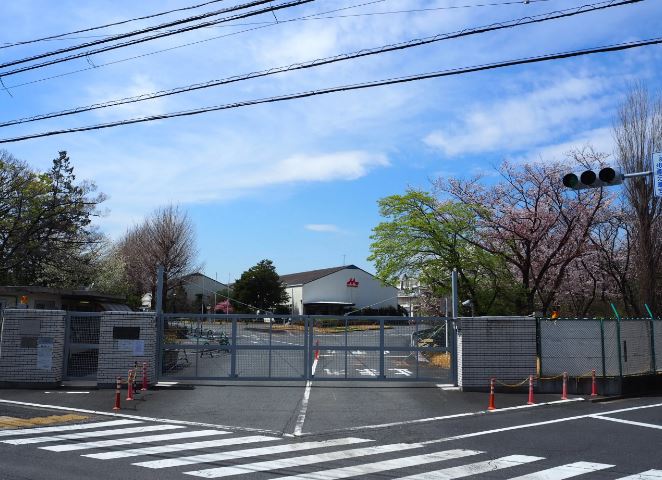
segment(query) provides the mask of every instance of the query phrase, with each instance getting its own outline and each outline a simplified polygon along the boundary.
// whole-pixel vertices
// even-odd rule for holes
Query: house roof
[[[342,266],[323,269],[309,271],[290,274],[280,276],[280,280],[287,285],[302,285],[308,283],[345,269],[361,269],[354,265],[346,265]]]

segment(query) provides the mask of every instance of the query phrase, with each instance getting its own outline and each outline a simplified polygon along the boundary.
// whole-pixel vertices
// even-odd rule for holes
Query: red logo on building
[[[346,283],[347,287],[352,287],[356,288],[359,286],[359,282],[354,278],[350,278]]]

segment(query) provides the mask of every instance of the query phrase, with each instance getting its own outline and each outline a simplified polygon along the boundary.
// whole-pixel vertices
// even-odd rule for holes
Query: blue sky
[[[412,187],[429,188],[430,180],[445,175],[464,176],[487,172],[503,159],[544,161],[563,158],[565,151],[588,144],[609,154],[612,150],[611,127],[618,104],[632,82],[641,81],[657,92],[661,87],[662,47],[658,46],[304,99],[117,128],[44,138],[4,145],[7,150],[37,168],[46,168],[60,150],[68,151],[80,179],[92,179],[110,199],[103,205],[109,212],[97,222],[106,233],[115,239],[159,205],[175,202],[187,211],[196,226],[200,261],[206,274],[226,282],[265,257],[273,260],[280,274],[352,263],[374,272],[368,260],[371,230],[379,221],[377,200]],[[257,25],[207,28],[93,56],[89,61],[95,66],[192,42],[202,43],[95,68],[83,59],[3,78],[13,97],[0,90],[0,119],[5,120],[85,105],[452,31],[590,3],[556,0],[496,6],[431,10],[442,7],[490,3],[479,0],[386,0],[326,16],[344,16],[287,22],[236,35],[228,35]],[[58,128],[78,126],[326,87],[597,46],[659,36],[662,1],[645,0],[641,3],[529,26],[438,43],[432,45],[145,102],[2,129],[1,138]],[[9,0],[0,3],[0,44],[76,30],[193,4],[194,0],[161,2]],[[280,21],[364,3],[358,0],[320,0],[276,14]],[[84,41],[80,38],[46,42],[0,50],[0,60],[5,61]],[[78,36],[116,33],[177,17],[172,15],[148,22],[138,22]],[[273,16],[264,15],[236,23],[273,22]],[[428,11],[374,15],[359,14],[420,9]],[[240,3],[227,0],[198,11]],[[56,74],[60,77],[28,84]]]

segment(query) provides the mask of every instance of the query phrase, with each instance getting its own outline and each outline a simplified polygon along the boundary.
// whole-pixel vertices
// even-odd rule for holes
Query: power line
[[[174,30],[159,33],[116,44],[62,57],[52,60],[4,72],[0,72],[0,76],[7,76],[34,69],[116,49],[199,29],[208,26],[257,15],[273,11],[309,3],[316,0],[295,0],[243,14],[239,14],[215,20],[208,21]],[[119,35],[96,41],[77,45],[20,59],[7,62],[0,64],[0,69],[37,60],[43,58],[49,57],[99,44],[109,42],[164,28],[163,25]],[[241,10],[271,2],[273,0],[254,0],[254,1],[214,12],[197,16],[214,16],[225,13]],[[173,23],[183,23],[193,21],[187,18]]]
[[[316,14],[300,18],[295,20],[316,20],[361,17],[365,16],[388,15],[414,13],[420,13],[449,10],[499,6],[524,5],[536,3],[554,1],[552,0],[530,0],[526,2],[522,0],[510,1],[490,3],[457,5],[416,9],[397,10],[377,12],[370,12],[355,14],[331,16],[320,16],[325,13]],[[18,42],[0,47],[0,49],[12,46],[41,41],[64,40],[95,38],[106,38],[111,35],[95,35],[76,37],[71,37],[70,35],[103,28],[133,21],[140,20],[152,17],[148,16],[116,23],[44,38],[23,42]],[[263,22],[258,22],[238,23],[230,25],[224,25],[205,27],[203,28],[224,28],[240,26],[261,25],[272,25],[276,23],[282,23],[293,19],[276,22],[265,21]],[[161,15],[175,11],[184,10],[182,9],[175,10],[154,15],[155,16]],[[211,2],[192,7],[187,7],[184,9],[196,8]],[[216,1],[225,1],[223,0],[213,0]]]
[[[145,94],[55,112],[1,122],[0,127],[3,127],[70,115],[105,108],[144,101],[194,91],[256,78],[264,77],[286,72],[311,68],[343,61],[416,47],[432,43],[504,29],[547,21],[559,19],[609,8],[621,6],[639,2],[644,0],[611,0],[604,2],[587,5],[560,11],[472,28],[451,33],[439,34],[421,39],[417,39],[399,43],[313,60],[236,76]]]
[[[70,35],[78,34],[120,25],[133,22],[157,17],[167,15],[173,13],[195,9],[215,3],[222,2],[226,0],[212,0],[199,4],[180,8],[125,20],[99,26],[88,28],[66,33],[53,35],[36,39],[11,43],[0,45],[0,49],[3,49],[15,46],[30,44],[44,41],[60,39],[61,40],[68,40],[73,39]],[[102,37],[107,37],[110,35],[105,35]],[[61,38],[63,37],[70,37],[68,38]]]
[[[272,22],[265,22],[268,24],[231,33],[200,40],[146,53],[139,55],[96,65],[92,67],[80,69],[34,80],[18,84],[8,86],[9,89],[21,87],[29,85],[86,71],[116,64],[149,56],[156,54],[203,43],[214,40],[274,26],[296,21],[306,20],[310,17],[317,15],[321,15],[384,2],[389,0],[374,0],[316,14],[309,15],[287,20],[281,20],[280,23]],[[546,0],[532,0],[535,1],[548,1]]]
[[[9,138],[0,139],[0,144],[9,143],[63,134],[94,130],[180,117],[191,116],[215,111],[226,110],[262,104],[273,103],[334,93],[364,89],[463,74],[507,67],[569,58],[594,54],[618,51],[658,44],[662,44],[662,37],[644,40],[599,47],[545,55],[480,65],[393,78],[339,86],[284,95],[237,102],[170,113],[136,118],[66,129],[55,130]]]

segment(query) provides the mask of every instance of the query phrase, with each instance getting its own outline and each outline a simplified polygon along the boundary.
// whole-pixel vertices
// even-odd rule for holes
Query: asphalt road
[[[310,479],[364,478],[373,479],[396,478],[453,478],[555,480],[564,478],[649,480],[662,477],[662,396],[594,403],[581,400],[525,407],[526,397],[519,394],[497,395],[497,412],[485,412],[486,394],[457,392],[433,385],[368,386],[342,383],[317,386],[311,388],[301,435],[292,435],[302,411],[302,384],[272,386],[266,385],[197,386],[194,390],[153,390],[114,417],[110,410],[112,391],[82,393],[0,390],[0,415],[24,418],[75,413],[88,417],[84,420],[13,430],[0,430],[0,479],[105,479],[244,478],[259,479],[292,477]],[[535,399],[539,402],[558,400],[553,396]],[[127,422],[113,425],[97,425],[108,422]],[[658,473],[641,476],[654,469]]]

